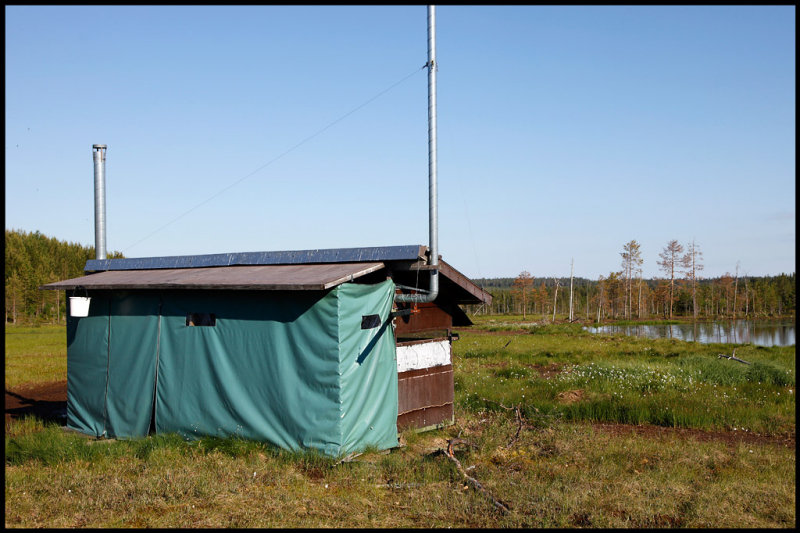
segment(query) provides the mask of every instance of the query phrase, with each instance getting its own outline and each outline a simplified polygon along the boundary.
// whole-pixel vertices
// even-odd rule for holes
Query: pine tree
[[[514,281],[512,288],[512,293],[516,296],[518,295],[522,303],[522,310],[523,320],[525,319],[528,302],[533,285],[534,279],[529,272],[523,270]]]
[[[679,244],[677,240],[671,240],[659,255],[662,260],[657,263],[665,273],[669,275],[669,318],[671,319],[673,316],[674,290],[676,269],[680,266],[683,250],[683,246]]]
[[[627,318],[631,318],[632,300],[632,282],[633,274],[637,268],[643,261],[641,257],[640,245],[636,240],[632,240],[624,245],[623,250],[620,254],[623,258],[622,263],[624,278],[626,282],[626,301],[625,314]]]
[[[703,255],[694,239],[687,247],[687,252],[682,258],[682,264],[685,269],[687,280],[691,283],[692,291],[693,315],[694,320],[698,318],[697,303],[697,286],[698,274],[704,267],[701,261]]]

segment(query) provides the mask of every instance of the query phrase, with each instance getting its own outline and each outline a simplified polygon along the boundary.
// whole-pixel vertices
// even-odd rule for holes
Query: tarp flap
[[[109,344],[108,382],[106,404],[106,429],[108,437],[119,438],[147,436],[150,424],[154,399],[159,313],[159,298],[157,294],[121,292],[114,292],[111,301],[111,312]]]
[[[380,291],[369,285],[346,284],[337,288],[339,299],[341,398],[341,422],[343,450],[349,452],[372,444],[381,450],[397,446],[397,432],[398,384],[395,342],[390,317],[395,290],[393,282],[386,282]],[[363,320],[371,315],[377,315],[379,320]]]
[[[89,315],[80,319],[67,315],[67,427],[96,437],[103,436],[105,429],[105,403],[107,379],[110,299],[108,295],[94,293],[90,302]]]

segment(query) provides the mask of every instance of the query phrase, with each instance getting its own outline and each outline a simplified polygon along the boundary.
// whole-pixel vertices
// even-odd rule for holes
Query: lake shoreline
[[[651,338],[651,339],[666,338],[690,342],[730,344],[752,344],[758,346],[790,346],[795,344],[795,332],[796,324],[793,319],[771,320],[726,319],[714,321],[678,322],[673,321],[651,322],[618,322],[606,324],[594,324],[583,328],[591,334],[620,334]]]

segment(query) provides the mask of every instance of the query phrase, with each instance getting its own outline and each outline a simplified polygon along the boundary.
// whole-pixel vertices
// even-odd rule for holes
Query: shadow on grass
[[[33,416],[45,422],[54,422],[62,424],[66,421],[67,411],[67,401],[41,400],[27,397],[15,392],[6,389],[5,408],[6,418],[21,419],[27,416]]]

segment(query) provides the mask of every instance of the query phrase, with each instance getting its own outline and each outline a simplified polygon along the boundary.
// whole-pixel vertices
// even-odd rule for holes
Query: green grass
[[[581,423],[554,422],[526,429],[513,441],[517,423],[508,413],[460,414],[456,427],[423,434],[407,434],[408,445],[386,454],[371,451],[341,465],[320,455],[280,452],[260,443],[184,441],[171,435],[126,441],[96,441],[42,423],[18,422],[6,436],[6,527],[587,527],[795,527],[795,451],[780,445],[696,441],[688,438],[656,439],[629,433],[618,434]],[[484,495],[466,486],[451,461],[432,452],[456,434],[475,445],[456,452],[459,459],[492,495],[511,506],[510,513],[497,513]]]
[[[719,353],[732,354],[733,345],[686,342],[667,339],[647,339],[622,335],[596,335],[585,332],[579,324],[563,324],[508,327],[527,334],[497,332],[494,321],[484,320],[474,328],[460,332],[460,340],[453,345],[457,370],[455,379],[458,407],[465,410],[500,409],[499,405],[520,405],[525,413],[542,412],[568,420],[641,424],[720,430],[735,428],[767,435],[793,434],[795,426],[795,347],[762,347],[747,345],[737,347],[737,356],[753,364],[747,365],[718,357]],[[562,401],[568,392],[581,397],[577,402]],[[542,377],[541,370],[558,368]]]
[[[6,325],[5,332],[5,385],[7,389],[26,384],[64,380],[66,379],[66,329],[64,325],[20,326]]]
[[[731,353],[731,346],[588,334],[577,325],[520,324],[521,318],[500,317],[514,333],[487,330],[499,324],[480,321],[476,328],[460,330],[461,339],[455,343],[456,425],[441,430],[401,435],[406,445],[384,453],[371,449],[344,464],[316,453],[287,452],[258,442],[210,437],[188,442],[176,435],[159,435],[140,439],[99,441],[31,417],[6,424],[5,527],[471,527],[595,527],[608,528],[688,527],[693,528],[796,527],[796,454],[777,437],[795,434],[795,348],[738,347],[737,356],[754,364],[748,365],[717,358],[717,353]],[[62,328],[6,328],[6,384],[66,379],[54,369],[64,355]],[[456,435],[472,444],[456,452],[461,463],[495,497],[510,505],[509,513],[499,514],[483,494],[466,486],[451,460],[434,452]],[[613,422],[714,430],[730,435],[759,434],[772,437],[738,440],[701,439],[671,430],[655,435],[592,422]],[[514,411],[503,408],[519,405],[527,424],[520,432]],[[22,363],[40,353],[38,372]]]

